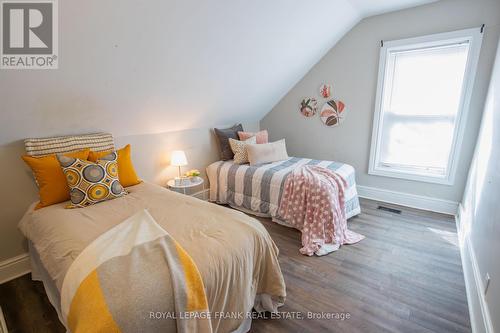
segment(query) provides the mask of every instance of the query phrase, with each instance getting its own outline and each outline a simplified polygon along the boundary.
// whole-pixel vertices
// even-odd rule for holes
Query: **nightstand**
[[[200,177],[196,177],[195,181],[189,181],[189,183],[182,185],[175,185],[175,181],[174,179],[170,179],[167,183],[167,188],[174,191],[202,199],[202,197],[204,197],[205,192],[206,192],[204,184],[204,179]],[[201,190],[193,193],[189,193],[193,189],[200,186],[203,188]]]

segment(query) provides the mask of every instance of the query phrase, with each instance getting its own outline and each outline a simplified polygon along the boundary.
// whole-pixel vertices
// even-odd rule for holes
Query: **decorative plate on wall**
[[[330,100],[323,105],[320,115],[321,119],[325,125],[330,126],[336,126],[340,124],[344,120],[345,112],[345,105],[342,101],[338,100]]]
[[[332,86],[329,84],[323,84],[320,88],[320,95],[324,98],[329,98],[331,95]]]
[[[300,111],[303,116],[307,117],[311,117],[315,115],[317,111],[317,100],[312,97],[308,97],[303,99],[300,105]]]

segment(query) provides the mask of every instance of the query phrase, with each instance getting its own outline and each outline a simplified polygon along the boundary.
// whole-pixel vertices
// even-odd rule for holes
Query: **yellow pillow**
[[[118,155],[118,168],[119,180],[123,187],[127,187],[139,184],[141,182],[138,178],[131,160],[131,148],[130,143],[123,148],[117,151]],[[108,151],[98,152],[90,151],[88,159],[90,161],[95,162],[99,159],[111,153],[113,151]]]
[[[40,201],[34,209],[38,209],[69,200],[70,198],[69,188],[67,184],[66,178],[55,154],[42,157],[21,156],[22,158],[31,168],[38,184],[39,188],[39,197]],[[85,150],[64,154],[65,156],[87,160],[90,150],[89,149],[85,149]]]

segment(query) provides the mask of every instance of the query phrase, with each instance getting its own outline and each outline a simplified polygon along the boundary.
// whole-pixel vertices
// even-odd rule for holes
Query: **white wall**
[[[487,328],[491,319],[491,327],[496,331],[500,331],[500,200],[500,47],[497,52],[495,65],[484,110],[481,128],[464,195],[460,217],[460,235],[466,256],[465,267],[467,285],[473,295],[478,284],[477,299],[472,299],[469,303],[475,304],[471,318],[477,322],[478,332],[482,332],[481,302],[483,302]],[[486,274],[490,275],[490,284],[486,295],[484,295],[485,279]]]
[[[268,128],[272,140],[286,138],[289,151],[292,155],[340,161],[353,165],[357,171],[357,180],[359,185],[458,202],[461,200],[467,174],[475,143],[500,30],[500,1],[492,0],[443,0],[435,3],[372,17],[363,20],[332,48],[328,53],[274,108],[261,122],[261,128]],[[455,184],[451,186],[425,183],[368,175],[368,168],[380,46],[380,40],[390,40],[481,26],[484,22],[486,25],[469,117]],[[304,96],[318,96],[319,87],[324,82],[333,83],[333,96],[344,101],[347,107],[346,121],[338,127],[328,128],[320,121],[319,117],[305,118],[298,112],[298,105]],[[319,108],[324,100],[318,97]]]

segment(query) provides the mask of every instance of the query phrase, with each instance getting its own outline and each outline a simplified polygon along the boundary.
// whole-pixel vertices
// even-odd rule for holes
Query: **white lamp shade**
[[[189,163],[187,163],[187,159],[185,154],[184,151],[180,150],[175,150],[177,151],[172,151],[171,156],[171,165],[174,166],[185,166]]]

